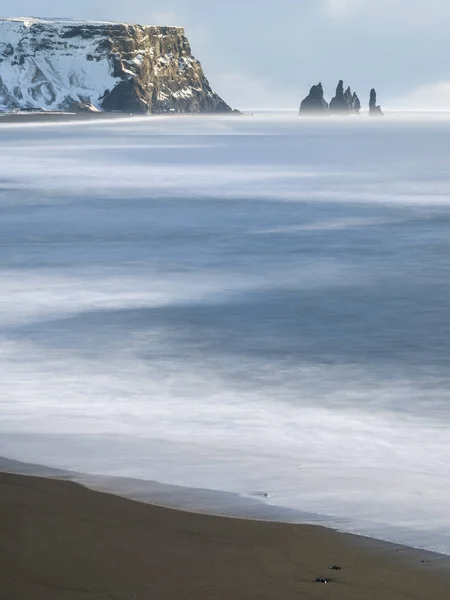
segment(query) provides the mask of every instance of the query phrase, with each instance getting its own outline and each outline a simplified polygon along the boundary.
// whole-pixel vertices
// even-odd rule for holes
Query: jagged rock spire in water
[[[343,80],[340,80],[336,89],[336,93],[335,97],[331,100],[330,105],[330,112],[333,114],[348,114],[352,111],[351,104],[347,97],[347,93],[350,88],[348,88],[347,92],[344,92],[344,84]]]
[[[381,109],[380,105],[377,105],[377,97],[376,90],[372,89],[370,93],[369,108],[369,115],[372,116],[384,116],[384,115]]]
[[[352,92],[350,85],[344,90],[344,81],[340,80],[336,89],[336,93],[329,105],[324,99],[324,93],[322,83],[312,86],[308,96],[302,102],[300,108],[300,114],[325,114],[352,115],[350,114],[360,115],[361,107],[361,102],[357,94]],[[383,115],[380,107],[376,105],[376,92],[372,89],[370,104],[370,115]]]
[[[344,97],[349,107],[352,107],[353,103],[353,95],[350,87],[349,85],[344,93]]]
[[[349,85],[346,91],[345,90],[344,96],[350,108],[351,113],[359,115],[360,113],[361,108],[361,104],[359,99],[356,93],[352,93],[350,86]]]
[[[356,93],[353,93],[352,102],[353,110],[354,114],[360,115],[361,106],[361,103]]]
[[[329,114],[329,107],[328,103],[324,99],[324,93],[322,84],[319,82],[318,84],[311,87],[309,94],[301,103],[299,114],[303,114],[324,115]]]

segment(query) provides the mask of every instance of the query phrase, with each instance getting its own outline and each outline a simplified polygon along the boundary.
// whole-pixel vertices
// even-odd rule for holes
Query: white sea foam
[[[289,116],[263,116],[234,118],[154,118],[72,125],[7,126],[0,129],[5,142],[0,148],[0,455],[81,471],[142,478],[172,484],[250,494],[267,490],[272,504],[332,516],[346,528],[450,552],[447,500],[450,492],[449,403],[447,368],[447,251],[450,184],[445,165],[450,119],[304,120]]]

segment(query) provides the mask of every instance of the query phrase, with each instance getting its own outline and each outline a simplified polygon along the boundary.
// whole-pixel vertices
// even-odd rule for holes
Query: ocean
[[[232,494],[236,500],[255,499],[281,517],[288,511],[338,528],[450,554],[450,156],[450,114],[393,114],[383,119],[356,118],[304,119],[293,113],[258,113],[240,117],[155,117],[69,123],[2,124],[0,133],[0,454],[4,457],[87,473],[117,476]]]

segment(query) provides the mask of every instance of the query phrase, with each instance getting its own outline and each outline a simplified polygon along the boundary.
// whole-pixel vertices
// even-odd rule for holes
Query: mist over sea
[[[393,115],[384,119],[352,118],[314,120],[276,113],[239,117],[159,117],[83,123],[0,125],[0,456],[88,473],[126,476],[183,486],[233,492],[279,506],[331,517],[338,527],[450,553],[450,154],[450,115]]]

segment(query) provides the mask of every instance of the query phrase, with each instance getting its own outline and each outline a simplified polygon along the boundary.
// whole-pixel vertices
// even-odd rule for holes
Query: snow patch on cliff
[[[75,22],[52,22],[33,19],[1,19],[0,24],[0,110],[25,109],[40,107],[50,110],[57,110],[75,103],[100,110],[101,100],[107,90],[111,90],[120,80],[112,75],[112,67],[106,53],[99,53],[98,48],[103,38],[99,34],[88,37],[64,38],[64,31],[68,26],[73,27]],[[29,29],[37,24],[31,36]]]

